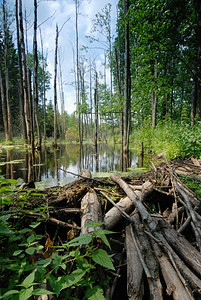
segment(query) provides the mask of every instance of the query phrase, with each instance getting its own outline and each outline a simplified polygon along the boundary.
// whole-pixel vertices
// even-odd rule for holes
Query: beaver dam
[[[12,203],[4,205],[3,209],[10,212],[10,221],[14,224],[19,223],[18,228],[26,228],[34,222],[39,225],[32,226],[32,233],[24,231],[24,238],[34,241],[33,236],[41,235],[40,245],[44,247],[38,247],[38,241],[31,247],[35,250],[25,252],[30,255],[27,260],[29,265],[23,278],[17,277],[20,283],[33,270],[35,283],[32,287],[31,299],[73,299],[179,299],[201,299],[201,199],[180,180],[180,175],[187,175],[197,181],[201,181],[201,161],[192,158],[186,161],[173,163],[163,162],[157,166],[152,162],[152,170],[138,176],[121,177],[113,174],[109,179],[91,178],[90,173],[85,173],[75,182],[65,186],[52,188],[37,193],[23,187],[11,195]],[[2,272],[1,279],[3,287],[8,290],[7,276],[11,276],[12,270],[5,267]],[[0,243],[3,248],[8,247],[9,240],[5,239]],[[21,290],[18,285],[15,289],[17,297]],[[22,198],[30,195],[22,206]],[[13,295],[9,296],[5,299],[15,299]],[[37,288],[41,293],[34,292]]]

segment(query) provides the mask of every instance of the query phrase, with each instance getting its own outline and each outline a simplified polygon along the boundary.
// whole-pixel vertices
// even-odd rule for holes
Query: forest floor
[[[90,172],[86,171],[74,182],[65,186],[50,188],[38,193],[34,190],[27,189],[26,185],[21,186],[18,191],[12,195],[13,201],[9,206],[9,210],[24,214],[23,225],[39,219],[41,224],[37,230],[45,237],[43,254],[45,258],[51,257],[54,245],[59,247],[79,237],[80,233],[91,235],[101,228],[108,235],[105,241],[105,234],[96,237],[95,245],[96,249],[104,249],[112,256],[113,272],[110,267],[106,268],[103,262],[98,271],[98,283],[105,282],[103,286],[105,299],[201,299],[201,198],[200,184],[201,180],[201,161],[193,158],[168,162],[159,156],[152,161],[152,169],[140,175],[121,176],[113,174],[110,178],[91,178]],[[83,287],[77,287],[77,299],[82,299]],[[28,195],[27,200],[22,204],[22,196]],[[63,299],[55,296],[48,295],[49,299]],[[40,207],[44,207],[43,212],[35,212]],[[79,245],[79,247],[86,249],[86,245]],[[190,189],[185,183],[190,184]]]

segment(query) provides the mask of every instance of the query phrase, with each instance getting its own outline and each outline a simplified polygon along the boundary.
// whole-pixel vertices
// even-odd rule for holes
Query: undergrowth
[[[158,124],[155,129],[151,127],[150,123],[146,123],[139,129],[133,130],[133,134],[131,138],[136,148],[139,152],[141,142],[143,142],[145,151],[146,153],[151,152],[155,154],[158,154],[164,151],[167,151],[166,156],[169,159],[173,159],[179,157],[186,157],[193,156],[196,158],[201,158],[201,122],[199,122],[193,127],[185,123],[181,124],[180,123],[167,120]]]
[[[16,183],[16,181],[6,179],[2,176],[0,176],[0,237],[0,299],[24,300],[29,299],[34,299],[35,296],[52,294],[56,295],[57,299],[88,299],[92,300],[99,299],[105,299],[104,294],[104,286],[110,281],[109,270],[115,271],[110,255],[108,253],[111,249],[110,245],[106,236],[112,232],[100,228],[101,223],[90,223],[89,226],[94,228],[93,232],[89,234],[81,234],[74,238],[55,245],[48,234],[44,231],[44,214],[48,219],[48,206],[45,210],[44,207],[30,210],[25,212],[26,206],[22,205],[21,209],[11,209],[13,199],[12,190],[9,185]],[[98,276],[98,270],[102,267],[105,271],[105,277],[102,281]],[[38,215],[38,219],[33,222],[27,222],[34,213]],[[30,201],[30,199],[24,197],[23,201]],[[10,203],[10,209],[7,208]]]

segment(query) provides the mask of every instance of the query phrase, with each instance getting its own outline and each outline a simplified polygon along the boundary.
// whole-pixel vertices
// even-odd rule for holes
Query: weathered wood
[[[201,276],[201,253],[196,250],[184,237],[179,234],[170,226],[164,221],[160,220],[159,224],[166,239],[171,246],[179,255],[183,257],[183,258],[186,262],[190,266],[196,271],[199,276]]]
[[[113,202],[114,207],[112,208],[105,214],[104,218],[105,226],[107,229],[111,229],[121,220],[123,216],[123,212],[129,213],[134,207],[134,203],[129,197],[125,197],[120,200],[116,205]],[[153,185],[148,181],[147,181],[141,186],[137,186],[138,190],[133,190],[137,188],[136,187],[131,185],[129,186],[134,192],[137,198],[141,199],[141,201],[145,201],[145,200],[149,194],[153,191]]]
[[[133,242],[131,231],[129,226],[127,226],[125,230],[126,234],[126,240],[127,260],[127,293],[130,300],[140,300],[143,298],[144,292],[143,271],[143,267],[138,255],[137,250]]]
[[[119,177],[115,175],[111,175],[111,179],[119,185],[124,191],[127,195],[133,202],[135,206],[138,210],[144,222],[145,221],[148,225],[149,223],[149,227],[151,230],[155,230],[157,226],[157,221],[151,217],[147,210],[140,200],[139,197],[136,192],[134,192],[128,184],[123,180]]]
[[[84,233],[89,233],[94,231],[94,229],[93,227],[89,227],[88,228],[87,223],[92,222],[102,222],[102,216],[100,203],[97,196],[96,192],[93,190],[89,192],[82,198],[81,205],[82,212],[81,223],[81,232]]]
[[[153,241],[153,247],[159,261],[162,274],[166,284],[166,291],[169,296],[171,296],[172,295],[175,300],[188,300],[193,299],[195,298],[191,297],[184,287],[176,272],[166,256],[160,249],[157,244]]]
[[[147,236],[144,231],[144,227],[141,223],[140,220],[139,215],[136,210],[132,215],[131,217],[133,221],[133,225],[135,233],[137,236],[139,240],[141,248],[146,265],[149,270],[151,277],[152,278],[147,277],[149,286],[150,295],[150,299],[157,300],[163,300],[162,287],[160,280],[159,269],[159,264],[157,259],[154,253],[149,240]]]

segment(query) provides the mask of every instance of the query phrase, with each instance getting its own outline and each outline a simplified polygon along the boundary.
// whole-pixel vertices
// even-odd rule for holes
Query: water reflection
[[[2,170],[2,174],[7,178],[23,178],[25,182],[47,180],[52,180],[58,184],[64,184],[72,180],[73,176],[65,172],[72,172],[78,174],[80,173],[81,169],[88,169],[92,172],[102,172],[121,171],[131,167],[138,167],[138,157],[135,153],[131,151],[125,156],[120,146],[116,145],[110,146],[107,144],[99,144],[96,152],[94,146],[89,144],[85,144],[81,146],[74,144],[69,144],[67,145],[60,145],[58,149],[48,146],[44,146],[41,151],[36,151],[34,153],[20,149],[13,149],[3,150],[0,154],[0,169]]]

